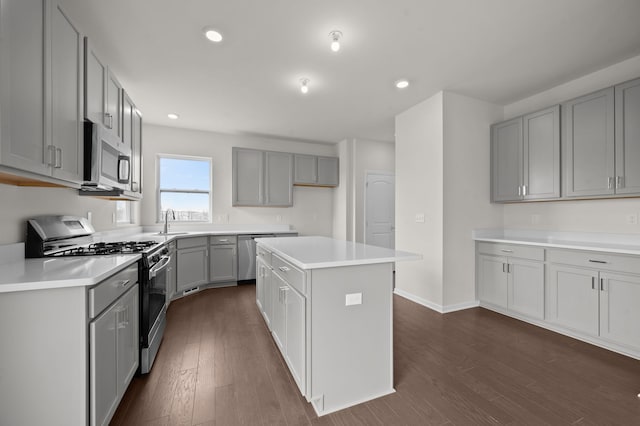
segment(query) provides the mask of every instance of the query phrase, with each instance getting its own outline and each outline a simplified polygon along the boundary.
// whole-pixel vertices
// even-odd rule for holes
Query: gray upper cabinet
[[[564,153],[564,196],[569,197],[602,196],[615,194],[614,115],[614,88],[609,88],[563,103]]]
[[[294,184],[315,184],[317,181],[317,157],[312,155],[295,154],[294,159],[294,167],[295,171],[294,176]]]
[[[112,130],[116,135],[122,139],[123,135],[122,122],[122,106],[123,108],[122,95],[123,91],[120,83],[110,69],[107,70],[106,93],[106,127]]]
[[[106,93],[107,67],[105,63],[100,59],[88,38],[85,38],[85,118],[95,123],[105,124],[107,122],[106,117]]]
[[[82,62],[81,35],[65,15],[56,1],[28,0],[7,0],[2,2],[0,16],[0,163],[21,170],[79,185],[82,180],[83,147],[82,142]]]
[[[131,186],[131,191],[138,194],[141,198],[143,192],[142,179],[143,160],[142,155],[142,113],[135,107],[132,112],[132,133],[133,133],[132,137]]]
[[[232,180],[233,206],[293,206],[292,188],[293,184],[293,154],[240,148],[233,148],[233,165]]]
[[[615,165],[616,169],[615,188],[617,194],[640,194],[640,78],[620,85],[615,87],[615,151],[616,160]]]
[[[494,124],[491,129],[491,148],[492,170],[492,201],[496,202],[513,201],[521,200],[522,181],[522,149],[523,145],[522,122],[522,117],[517,118],[501,123]]]
[[[492,125],[491,157],[492,161],[492,202],[504,202],[526,200],[555,199],[560,197],[560,107],[558,105],[497,124]]]
[[[523,183],[521,194],[524,199],[551,199],[560,197],[560,106],[558,105],[527,115],[523,116]]]
[[[339,159],[336,157],[329,157],[298,154],[294,154],[294,184],[306,186],[337,186],[339,182]]]
[[[233,148],[233,174],[232,178],[233,192],[233,206],[250,206],[263,205],[263,192],[264,170],[263,152],[256,150]]]
[[[265,159],[265,200],[264,204],[268,206],[293,206],[293,154],[280,152],[270,152],[268,151],[264,153]]]

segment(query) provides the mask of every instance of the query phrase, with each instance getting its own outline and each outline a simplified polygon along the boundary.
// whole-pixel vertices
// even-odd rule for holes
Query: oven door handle
[[[149,271],[149,278],[150,280],[156,277],[156,276],[162,269],[166,268],[171,260],[171,256],[162,256],[159,262],[152,267]]]

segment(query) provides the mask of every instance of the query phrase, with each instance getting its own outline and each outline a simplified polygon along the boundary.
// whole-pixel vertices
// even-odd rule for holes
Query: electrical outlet
[[[276,215],[276,222],[282,222],[282,215]]]
[[[638,214],[636,213],[626,214],[626,223],[629,225],[637,225],[638,223]]]
[[[425,214],[423,213],[416,213],[415,218],[415,222],[418,223],[424,223],[425,221]]]
[[[93,212],[89,211],[87,213],[87,219],[90,224],[92,223],[92,213]]]
[[[360,305],[362,304],[362,293],[354,293],[352,294],[346,294],[345,299],[345,306]]]

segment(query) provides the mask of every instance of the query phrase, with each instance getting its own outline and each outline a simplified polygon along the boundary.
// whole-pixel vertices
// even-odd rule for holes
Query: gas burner
[[[158,242],[154,241],[124,241],[120,242],[103,242],[93,243],[86,246],[75,247],[53,253],[52,256],[78,256],[99,255],[122,254],[127,254],[143,252],[149,248],[158,245]]]

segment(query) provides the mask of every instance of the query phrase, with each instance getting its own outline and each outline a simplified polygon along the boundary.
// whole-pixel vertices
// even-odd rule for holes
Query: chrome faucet
[[[169,208],[169,209],[166,210],[165,217],[164,229],[163,233],[166,234],[168,234],[168,229],[169,215],[171,212],[172,219],[175,220],[175,212],[174,210]]]

